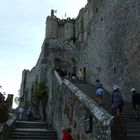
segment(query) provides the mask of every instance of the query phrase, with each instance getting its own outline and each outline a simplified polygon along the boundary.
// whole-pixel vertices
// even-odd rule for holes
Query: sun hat
[[[113,86],[113,91],[114,91],[120,88],[116,85]]]
[[[132,92],[137,90],[134,89],[136,88],[133,88],[129,91],[133,91]]]

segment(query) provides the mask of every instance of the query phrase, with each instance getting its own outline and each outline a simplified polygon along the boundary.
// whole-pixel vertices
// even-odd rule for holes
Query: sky
[[[38,58],[41,51],[41,46],[43,42],[45,35],[45,24],[46,18],[49,14],[50,16],[51,9],[58,10],[56,11],[58,12],[54,14],[59,18],[65,18],[65,14],[66,12],[66,17],[70,17],[72,18],[77,17],[79,10],[86,5],[87,1],[88,0],[0,0],[0,86],[3,86],[0,88],[0,92],[8,94],[14,94],[15,97],[18,96],[18,91],[20,88],[22,72],[25,68],[31,70],[36,64]]]

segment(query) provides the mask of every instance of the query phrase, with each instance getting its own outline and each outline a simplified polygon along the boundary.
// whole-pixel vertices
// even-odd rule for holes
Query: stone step
[[[47,128],[48,124],[47,126],[47,123],[41,122],[35,122],[21,121],[17,121],[16,123],[16,127],[21,128]]]
[[[46,122],[36,121],[16,121],[16,123],[23,124],[37,124],[38,125],[43,124],[41,125],[48,124]]]
[[[43,139],[45,138],[41,139],[43,138],[19,138],[21,139],[17,138],[11,138],[8,140],[58,140],[55,138],[56,139],[51,138],[47,139],[48,138]]]
[[[54,133],[57,131],[53,129],[51,129],[37,128],[17,128],[12,131],[14,132],[24,132],[22,131],[27,132],[36,132],[34,133],[41,132]]]
[[[127,129],[128,134],[136,134],[140,133],[140,129],[136,129],[132,128],[134,129]]]
[[[11,134],[11,137],[9,138],[20,139],[28,139],[26,138],[31,139],[38,139],[36,138],[40,139],[38,138],[43,139],[57,139],[57,135],[56,134],[54,135],[41,134],[31,133],[19,133],[17,134]]]
[[[126,121],[127,131],[127,136],[128,140],[140,140],[140,122],[139,120],[137,121],[134,116],[132,105],[131,103],[126,103],[125,102],[124,107],[123,111],[124,109],[123,116],[125,123]],[[73,83],[88,96],[96,102],[96,87],[93,85],[89,84]],[[111,94],[105,91],[104,97],[103,99],[103,103],[102,107],[106,110],[111,114]],[[140,111],[140,110],[138,111],[139,113]]]
[[[56,131],[54,130],[38,129],[28,129],[24,128],[26,129],[16,129],[12,131],[11,135],[38,135],[51,136],[57,136]]]
[[[41,122],[35,122],[21,121],[17,121],[16,123],[16,127],[11,133],[10,140],[57,140],[57,135],[56,130],[52,129],[48,128],[50,129],[47,129],[47,123]]]
[[[44,140],[44,139],[42,139],[38,138],[40,139],[34,138],[36,139],[26,138],[28,139],[22,138],[24,139],[20,138],[21,139],[17,138],[18,139],[14,138],[10,138],[9,140]],[[50,138],[52,139],[47,139],[45,138],[45,140],[57,140],[58,139],[54,139]]]
[[[42,136],[44,135],[40,136],[41,135],[37,136],[33,136],[35,135],[30,136],[26,135],[25,136],[17,135],[15,136],[11,136],[10,139],[48,139],[53,140],[51,139],[56,140],[58,138],[54,136]]]
[[[140,133],[138,134],[128,134],[129,139],[136,140],[140,140]]]
[[[140,132],[140,128],[139,124],[137,125],[128,125],[127,123],[127,128],[130,129],[139,129]]]
[[[18,140],[21,139],[39,139],[52,140],[57,140],[57,137],[51,136],[52,137],[42,136],[23,136],[25,137],[21,136],[11,136],[10,139],[15,139],[13,140],[18,139]]]

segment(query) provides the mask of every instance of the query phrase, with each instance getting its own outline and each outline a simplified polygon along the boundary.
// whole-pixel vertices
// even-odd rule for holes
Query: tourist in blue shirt
[[[101,105],[103,100],[104,91],[104,87],[103,86],[98,79],[97,81],[96,79],[96,84],[97,88],[96,93],[96,99],[99,105]]]
[[[103,100],[104,90],[103,88],[98,88],[96,91],[96,98],[99,105],[101,105]]]

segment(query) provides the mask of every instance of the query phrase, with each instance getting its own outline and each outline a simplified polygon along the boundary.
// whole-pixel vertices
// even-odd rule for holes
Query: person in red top
[[[62,128],[62,140],[64,140],[64,137],[66,133],[66,128]]]
[[[67,128],[63,128],[62,131],[62,140],[73,140],[72,136],[71,135],[71,129]]]

